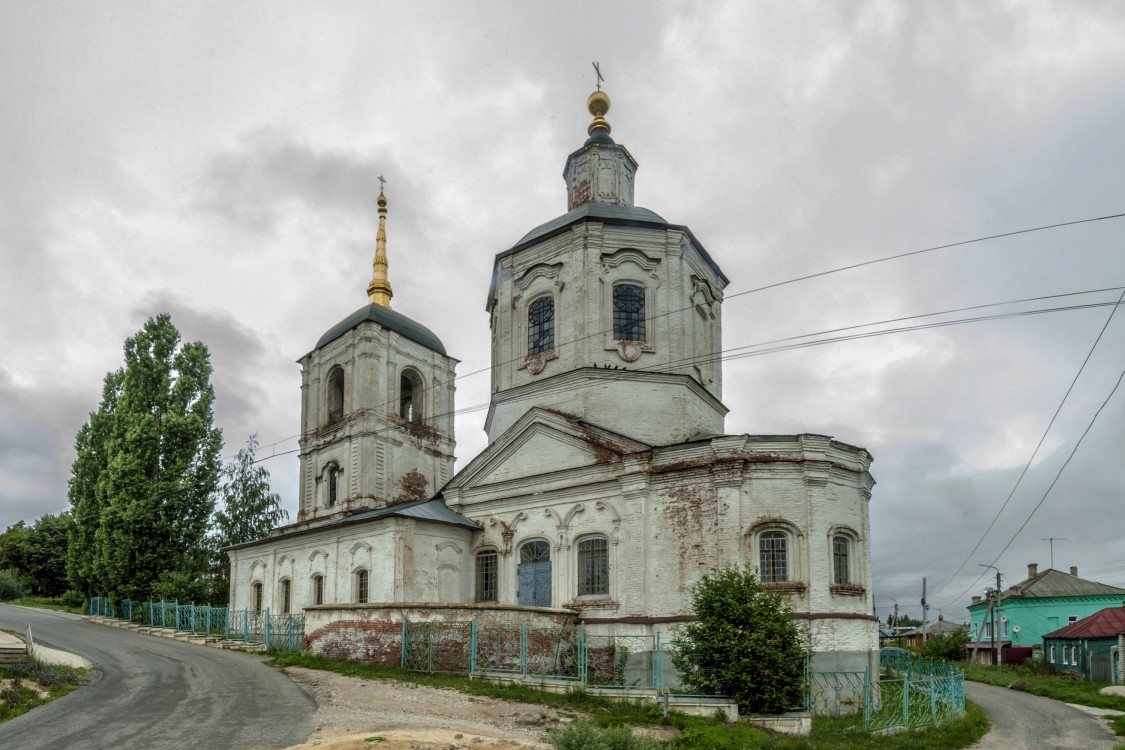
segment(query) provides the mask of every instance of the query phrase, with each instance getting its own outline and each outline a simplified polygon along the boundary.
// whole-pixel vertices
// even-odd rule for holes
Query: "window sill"
[[[807,589],[807,585],[799,581],[786,581],[782,582],[770,582],[762,583],[763,590],[777,593],[798,594],[804,594]]]
[[[859,597],[865,596],[867,590],[862,586],[851,584],[830,584],[830,592],[835,595]]]
[[[568,603],[562,605],[563,608],[572,610],[601,609],[614,609],[619,607],[619,602],[615,600],[602,596],[580,596]]]

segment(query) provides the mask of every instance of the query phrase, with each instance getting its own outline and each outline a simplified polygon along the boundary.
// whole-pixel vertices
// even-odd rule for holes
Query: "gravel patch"
[[[299,667],[286,667],[286,673],[315,700],[317,707],[315,718],[317,729],[304,744],[294,746],[286,750],[358,750],[363,747],[384,750],[483,750],[526,748],[537,750],[550,750],[543,738],[547,730],[565,725],[570,720],[548,707],[467,695],[456,691],[385,680],[367,680]]]

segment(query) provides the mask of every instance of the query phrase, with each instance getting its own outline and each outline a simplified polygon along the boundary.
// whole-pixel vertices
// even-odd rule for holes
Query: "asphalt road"
[[[0,749],[25,750],[76,748],[87,750],[259,749],[288,747],[303,742],[314,732],[314,702],[286,676],[265,665],[262,657],[187,644],[87,622],[74,615],[0,604],[0,627],[24,633],[29,622],[36,642],[82,655],[99,666],[92,684],[0,725]]]
[[[1111,731],[1104,720],[1058,701],[1004,688],[966,681],[965,690],[967,697],[982,707],[994,726],[975,748],[982,750],[1111,750],[1123,740]]]

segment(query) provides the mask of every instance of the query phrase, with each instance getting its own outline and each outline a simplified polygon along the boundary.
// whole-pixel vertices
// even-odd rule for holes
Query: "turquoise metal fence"
[[[253,644],[264,644],[268,651],[300,651],[304,649],[305,616],[301,614],[272,614],[268,611],[232,610],[228,607],[212,607],[208,605],[182,604],[175,602],[134,602],[130,600],[114,601],[107,597],[95,597],[88,600],[87,614],[136,623],[145,627],[167,629]]]

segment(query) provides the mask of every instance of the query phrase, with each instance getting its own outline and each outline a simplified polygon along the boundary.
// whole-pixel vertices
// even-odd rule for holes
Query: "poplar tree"
[[[146,598],[162,574],[198,579],[207,571],[209,556],[205,539],[220,471],[221,431],[213,426],[214,392],[210,382],[212,370],[207,349],[201,342],[180,343],[180,335],[166,312],[148,320],[142,330],[124,343],[125,367],[107,376],[103,404],[79,434],[71,486],[76,528],[71,556],[88,555],[90,561],[71,565],[73,582],[85,591],[135,599]],[[88,489],[95,473],[93,492]]]
[[[221,603],[229,599],[230,561],[224,547],[265,538],[272,529],[288,518],[288,512],[281,507],[281,497],[270,489],[268,469],[256,463],[257,434],[249,436],[245,446],[223,468],[222,476],[224,480],[219,492],[223,507],[215,513],[213,535],[213,589],[212,602]]]

